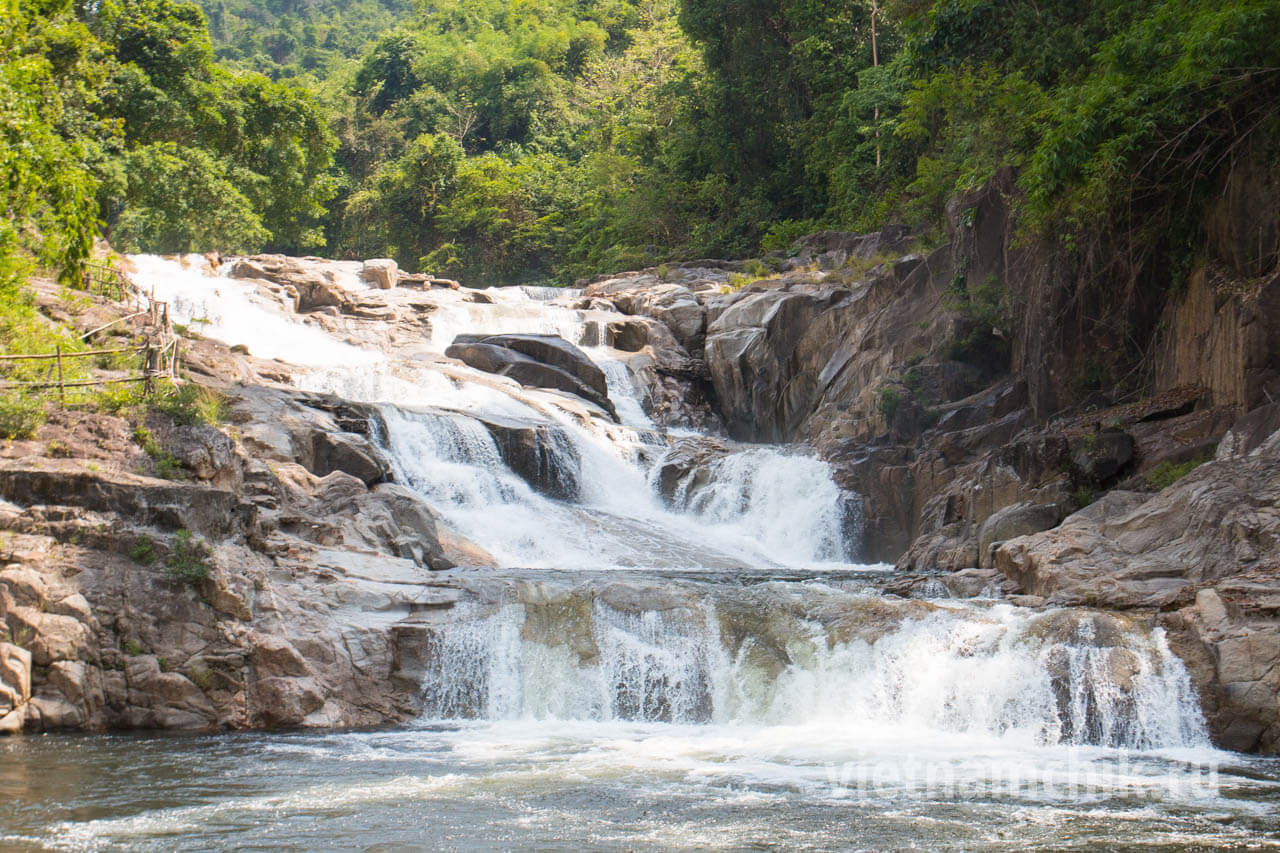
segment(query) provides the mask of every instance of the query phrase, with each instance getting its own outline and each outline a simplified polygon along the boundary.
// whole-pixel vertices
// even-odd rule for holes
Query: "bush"
[[[189,383],[176,387],[172,387],[156,393],[150,404],[151,410],[167,415],[176,425],[189,426],[199,424],[217,425],[222,422],[225,415],[226,398],[214,390]]]
[[[35,395],[7,395],[0,395],[0,439],[30,439],[47,418],[42,398]]]
[[[156,556],[153,541],[147,536],[143,535],[138,537],[131,548],[129,554],[132,559],[136,562],[143,565],[149,565],[154,562]]]
[[[189,530],[179,529],[175,534],[172,546],[172,554],[166,562],[166,573],[170,578],[191,583],[195,583],[208,579],[211,567],[205,562],[211,555],[207,545],[195,538]]]
[[[894,416],[904,399],[904,395],[894,386],[883,386],[877,392],[877,409],[887,420],[892,421]]]
[[[140,445],[146,454],[152,459],[156,475],[163,479],[177,479],[181,478],[183,470],[180,462],[157,442],[151,433],[145,426],[140,425],[135,427],[132,437],[135,442]]]
[[[96,399],[97,408],[101,411],[111,414],[116,414],[139,405],[143,402],[144,397],[137,383],[128,383],[111,386],[107,386],[97,394]]]
[[[1144,478],[1148,484],[1158,490],[1162,490],[1180,480],[1204,462],[1204,458],[1199,458],[1180,463],[1162,462],[1146,473]]]

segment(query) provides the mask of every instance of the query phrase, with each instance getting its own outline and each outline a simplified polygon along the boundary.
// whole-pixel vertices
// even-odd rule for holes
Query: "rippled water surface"
[[[1167,850],[1280,845],[1280,763],[1202,750],[1144,753],[1088,748],[1012,749],[995,740],[911,736],[900,731],[838,732],[819,726],[772,727],[602,723],[514,722],[439,725],[407,730],[356,733],[178,737],[86,736],[21,737],[0,742],[0,842],[8,846],[59,849],[221,850],[278,848],[391,850],[425,846],[478,850],[537,847],[543,849],[1018,849],[1031,845],[1083,849],[1131,846]]]

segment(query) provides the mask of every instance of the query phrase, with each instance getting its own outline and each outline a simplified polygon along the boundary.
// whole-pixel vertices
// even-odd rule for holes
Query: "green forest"
[[[1280,2],[1274,0],[765,0],[201,0],[0,0],[0,174],[0,277],[8,291],[33,264],[75,277],[100,235],[120,251],[269,251],[342,257],[392,256],[405,268],[459,277],[474,285],[535,281],[556,282],[681,258],[755,256],[817,229],[870,230],[892,220],[940,234],[946,201],[1009,166],[1017,176],[1026,227],[1066,238],[1099,228],[1145,235],[1173,253],[1195,243],[1178,213],[1204,193],[1246,141],[1280,138]]]

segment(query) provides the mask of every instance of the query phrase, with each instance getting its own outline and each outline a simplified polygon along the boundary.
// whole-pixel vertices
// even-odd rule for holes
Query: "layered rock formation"
[[[639,273],[587,284],[586,298],[664,322],[712,386],[711,402],[732,436],[749,440],[808,442],[837,467],[839,483],[864,498],[866,559],[894,561],[903,574],[891,587],[907,595],[924,588],[966,595],[1001,593],[1032,606],[1073,604],[1158,613],[1190,662],[1220,742],[1238,749],[1280,750],[1280,655],[1272,654],[1280,549],[1275,538],[1280,426],[1270,402],[1280,394],[1280,259],[1269,236],[1274,215],[1236,176],[1213,213],[1208,260],[1194,272],[1187,287],[1143,315],[1116,295],[1116,309],[1136,312],[1130,331],[1146,356],[1121,386],[1110,354],[1123,350],[1113,325],[1087,323],[1071,263],[1057,248],[1019,243],[1008,200],[1013,180],[1003,173],[982,191],[953,202],[951,240],[929,251],[916,250],[901,228],[876,235],[814,235],[784,255],[762,259],[771,274],[749,277],[703,266]],[[1259,230],[1261,250],[1240,253],[1236,237]],[[674,463],[663,484],[695,481]]]
[[[657,471],[658,488],[671,503],[687,502],[732,441],[807,442],[833,465],[839,484],[861,500],[864,559],[898,564],[888,590],[903,595],[1007,596],[1019,605],[1125,610],[1124,619],[1162,626],[1191,672],[1218,743],[1241,750],[1280,750],[1280,413],[1280,276],[1275,251],[1232,251],[1256,204],[1247,186],[1229,186],[1213,216],[1213,253],[1183,289],[1144,309],[1134,375],[1109,374],[1113,328],[1086,324],[1077,283],[1056,249],[1018,244],[1008,202],[1012,180],[1005,175],[953,205],[952,232],[944,245],[920,245],[901,227],[870,235],[818,234],[756,264],[702,261],[585,281],[576,306],[588,320],[582,341],[529,335],[457,335],[457,314],[494,296],[385,267],[266,256],[234,261],[229,273],[275,304],[344,340],[429,365],[448,378],[462,363],[486,372],[494,388],[536,387],[547,403],[580,418],[619,420],[604,375],[577,347],[612,346],[655,423],[724,430],[725,442],[676,442]],[[431,571],[493,559],[446,527],[397,477],[378,447],[379,410],[291,387],[295,368],[206,342],[194,344],[191,368],[229,401],[229,428],[223,431],[147,423],[187,480],[162,481],[120,419],[105,415],[58,420],[35,442],[11,444],[0,459],[0,526],[6,531],[0,567],[0,730],[70,727],[348,725],[398,719],[415,711],[415,649],[397,643],[420,634],[417,613],[448,607],[460,593]],[[490,417],[481,421],[506,465],[544,495],[571,501],[578,493],[577,462],[548,424]],[[440,334],[452,345],[445,357],[422,342]],[[51,459],[46,447],[55,438],[71,451]]]

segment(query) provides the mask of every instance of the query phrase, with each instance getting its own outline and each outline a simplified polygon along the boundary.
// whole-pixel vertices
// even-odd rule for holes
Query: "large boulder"
[[[1051,532],[1011,539],[996,550],[994,564],[1031,594],[1047,596],[1052,603],[1086,603],[1112,607],[1165,606],[1175,601],[1194,585],[1218,580],[1271,564],[1280,550],[1280,432],[1246,457],[1207,463],[1154,496],[1117,490],[1069,518]]]
[[[991,551],[993,546],[1006,540],[1051,529],[1059,523],[1066,514],[1064,508],[1057,504],[1039,504],[1023,502],[1008,506],[991,515],[982,525],[979,532],[978,552],[981,568],[991,568],[993,563]]]
[[[391,259],[383,258],[366,260],[361,271],[361,277],[372,286],[378,289],[387,290],[394,288],[398,282],[399,272],[396,262]]]
[[[581,460],[577,450],[561,429],[545,424],[524,422],[488,416],[481,421],[492,436],[499,453],[508,467],[535,490],[549,497],[562,500],[575,500],[580,496]]]
[[[707,308],[690,288],[683,284],[664,282],[652,276],[642,275],[608,279],[591,284],[583,291],[584,303],[578,307],[584,307],[600,301],[608,304],[624,314],[650,317],[664,324],[687,351],[691,353],[701,352],[707,321]]]
[[[597,405],[617,421],[617,413],[608,396],[607,382],[603,371],[575,346],[556,336],[538,335],[458,335],[445,354],[459,360],[476,369],[508,377],[527,387],[551,388],[573,394]]]
[[[31,672],[32,658],[31,653],[22,647],[5,642],[0,642],[0,734],[22,731],[26,706],[31,697]]]
[[[734,437],[750,440],[780,441],[789,439],[800,422],[810,414],[813,397],[824,364],[803,362],[797,359],[797,346],[815,320],[842,297],[837,291],[795,292],[779,289],[764,289],[733,302],[708,328],[705,347],[706,359],[722,416]]]
[[[317,430],[312,436],[308,469],[319,477],[324,477],[336,471],[350,474],[369,486],[388,481],[390,470],[381,453],[365,437],[352,433],[335,433]]]

